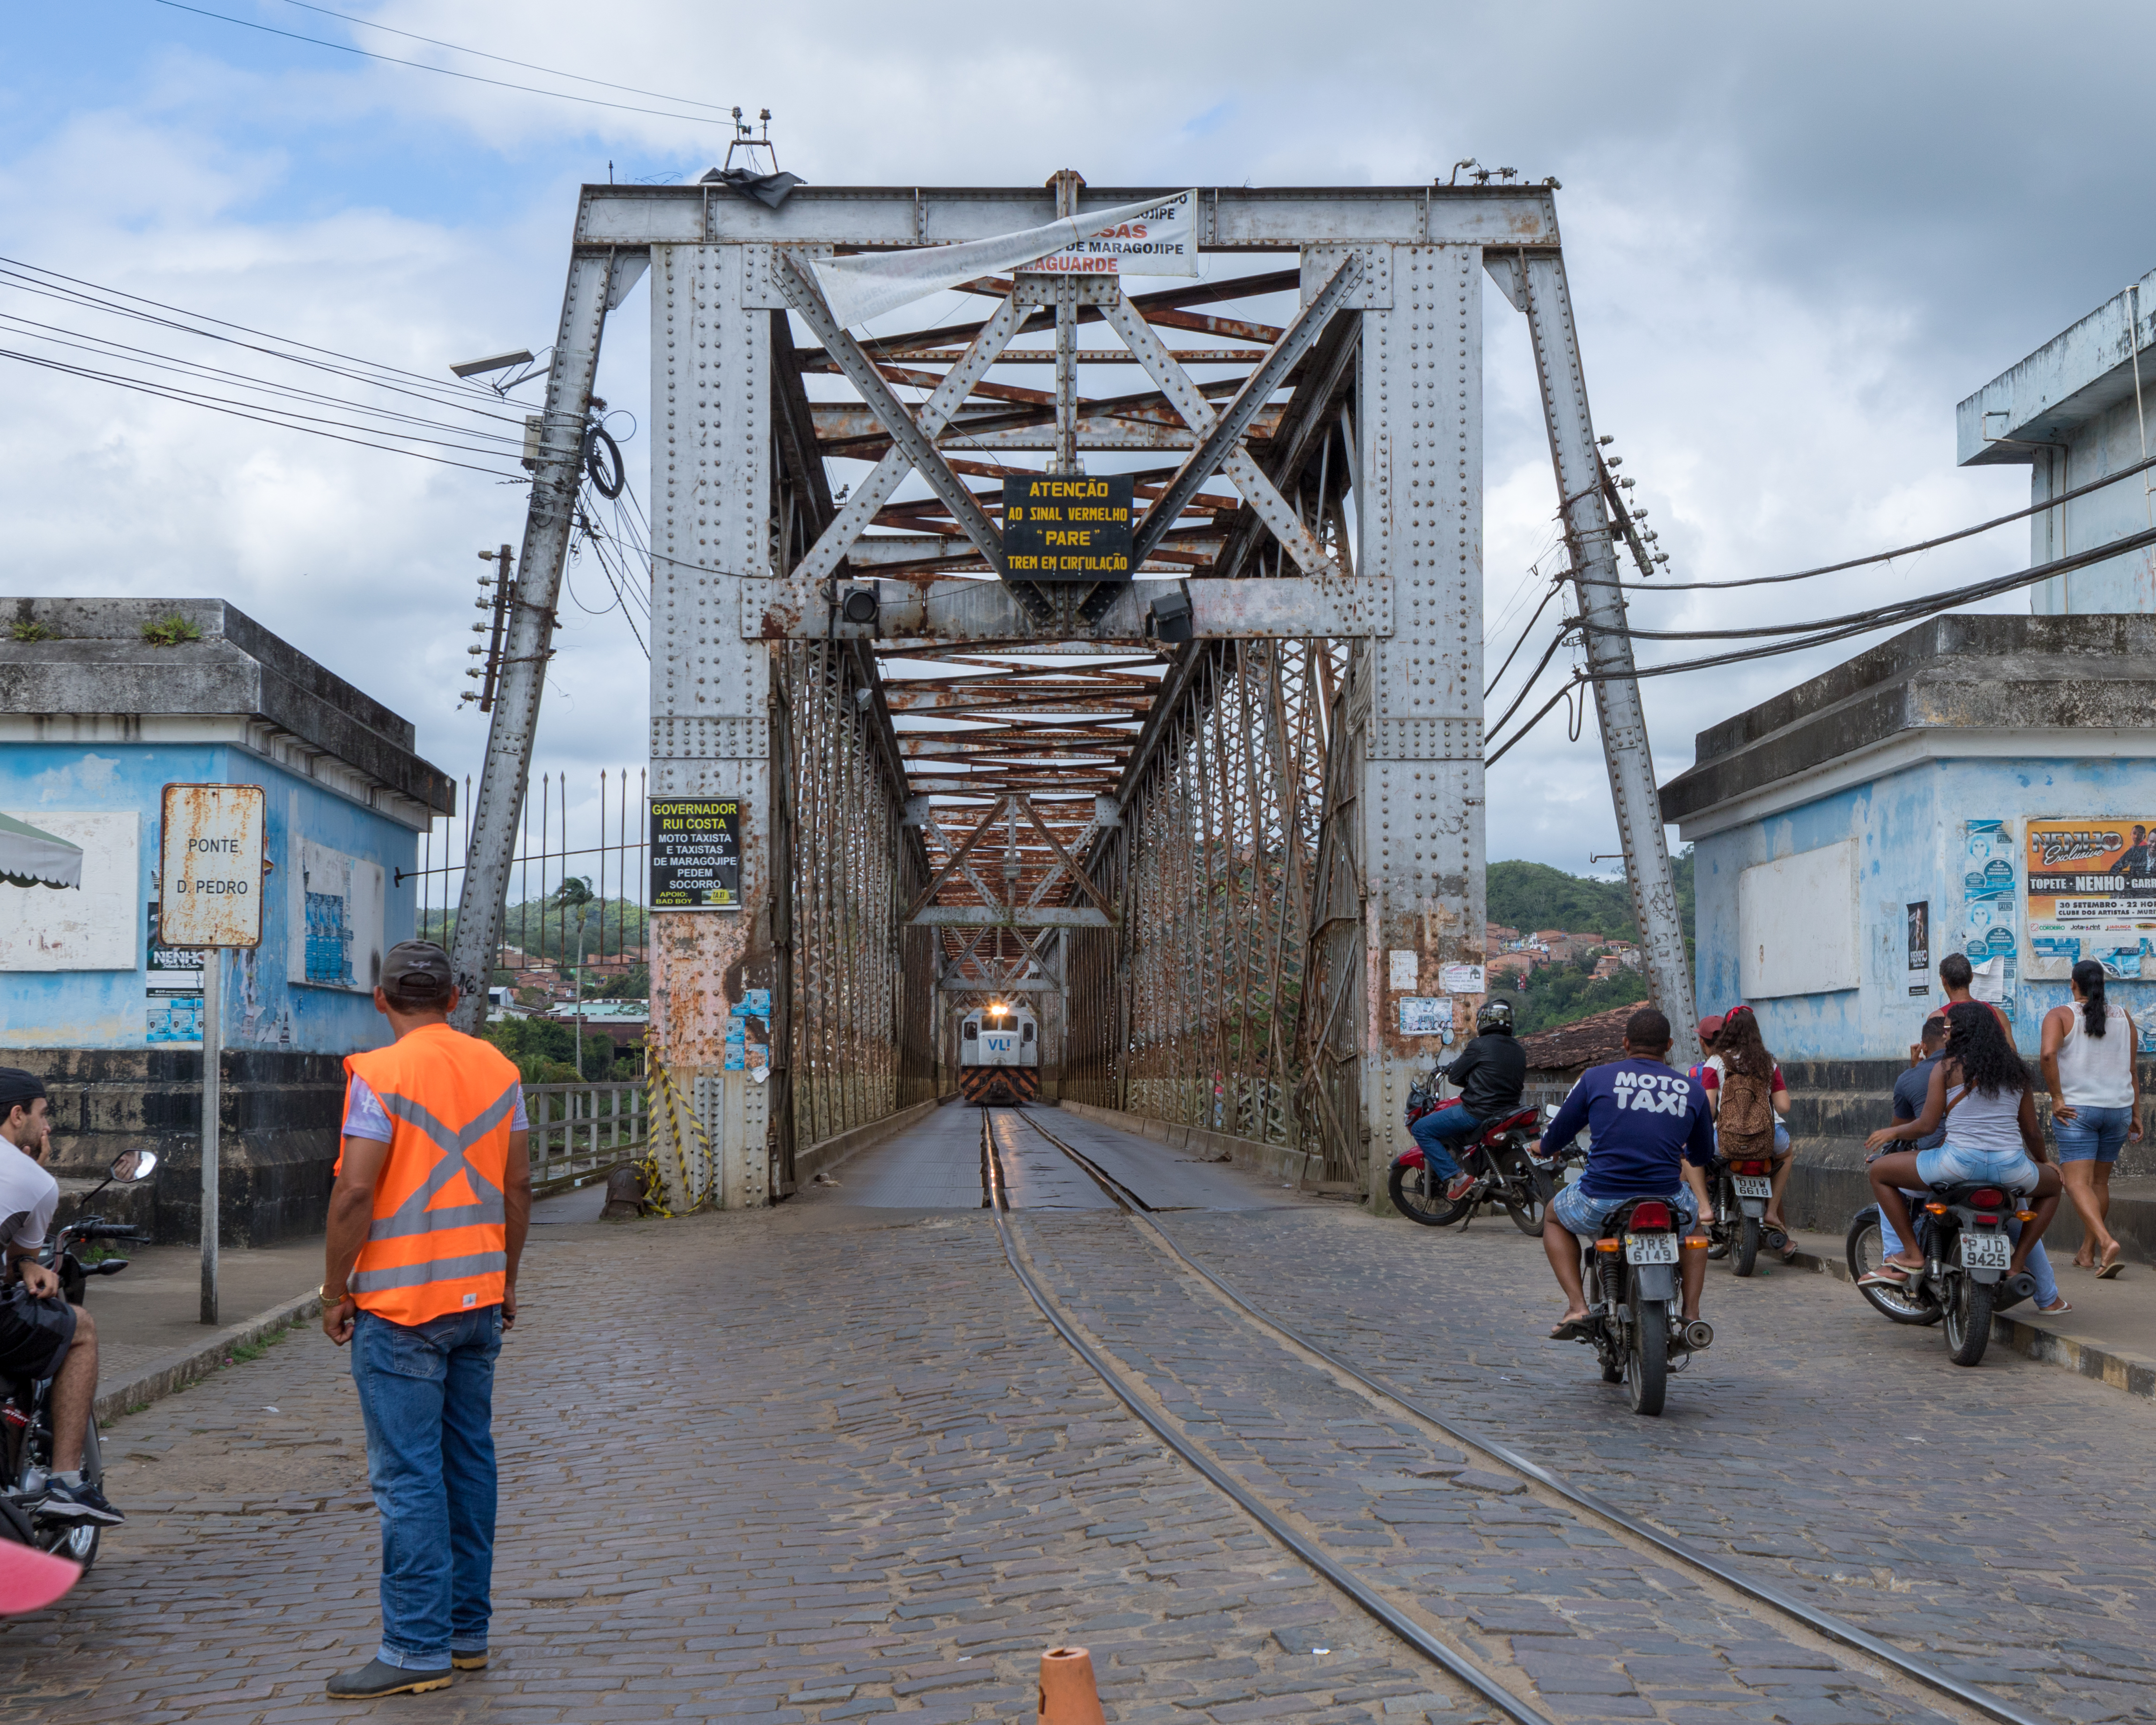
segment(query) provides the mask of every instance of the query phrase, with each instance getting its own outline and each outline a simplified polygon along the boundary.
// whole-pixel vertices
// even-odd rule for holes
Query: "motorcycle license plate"
[[[1962,1266],[1965,1269],[2007,1270],[2010,1262],[2011,1242],[2005,1234],[1964,1233],[1960,1239]]]
[[[1753,1176],[1731,1176],[1736,1194],[1740,1198],[1766,1199],[1772,1197],[1772,1183],[1769,1178]]]
[[[1635,1265],[1674,1265],[1678,1262],[1679,1250],[1677,1238],[1671,1234],[1628,1235],[1625,1238],[1626,1262]]]

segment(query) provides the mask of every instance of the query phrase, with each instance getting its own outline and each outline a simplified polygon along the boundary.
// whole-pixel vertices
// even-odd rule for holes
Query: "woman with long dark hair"
[[[1988,1005],[1957,1001],[1947,1012],[1948,1038],[1942,1056],[1932,1072],[1924,1111],[1916,1120],[1874,1132],[1866,1141],[1867,1151],[1925,1137],[1945,1123],[1946,1141],[1931,1150],[1887,1153],[1871,1163],[1868,1172],[1875,1197],[1903,1244],[1900,1251],[1882,1260],[1877,1275],[1921,1271],[1924,1263],[1901,1189],[1980,1182],[2033,1195],[2035,1219],[2021,1230],[2008,1272],[2018,1275],[2055,1214],[2062,1185],[2057,1168],[2049,1164],[2035,1108],[2031,1075]]]
[[[2071,968],[2072,1004],[2053,1008],[2043,1020],[2041,1055],[2042,1076],[2051,1096],[2053,1126],[2064,1188],[2082,1222],[2084,1235],[2074,1262],[2107,1280],[2120,1274],[2123,1248],[2107,1230],[2110,1174],[2125,1142],[2141,1138],[2135,1026],[2124,1006],[2107,1002],[2105,970],[2097,960],[2083,959]]]
[[[1765,1045],[1755,1014],[1748,1005],[1738,1004],[1724,1015],[1710,1055],[1702,1064],[1701,1081],[1717,1121],[1719,1153],[1726,1158],[1773,1159],[1772,1193],[1763,1219],[1768,1226],[1787,1235],[1782,1213],[1783,1196],[1793,1168],[1789,1134],[1783,1122],[1791,1106],[1783,1073]],[[1793,1261],[1798,1250],[1792,1241],[1783,1247],[1783,1261]],[[1707,1213],[1703,1173],[1696,1181]]]

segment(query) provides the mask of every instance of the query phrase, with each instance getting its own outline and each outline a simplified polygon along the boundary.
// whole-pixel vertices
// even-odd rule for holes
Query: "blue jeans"
[[[2076,1118],[2070,1121],[2054,1117],[2054,1134],[2060,1163],[2090,1160],[2109,1163],[2117,1162],[2134,1117],[2132,1106],[2100,1107],[2076,1105]]]
[[[1471,1115],[1464,1105],[1435,1110],[1414,1121],[1409,1129],[1418,1145],[1424,1150],[1428,1167],[1443,1185],[1458,1177],[1462,1171],[1451,1150],[1450,1143],[1471,1138],[1481,1130],[1486,1122]]]
[[[452,1652],[480,1652],[486,1649],[496,1502],[496,1461],[490,1426],[491,1387],[501,1339],[501,1308],[496,1305],[406,1327],[362,1311],[351,1343],[352,1368],[365,1423],[370,1485],[382,1521],[381,1661],[400,1668],[447,1671]]]

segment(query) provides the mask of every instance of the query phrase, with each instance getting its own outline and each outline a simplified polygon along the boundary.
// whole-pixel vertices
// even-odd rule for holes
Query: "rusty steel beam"
[[[1107,928],[1114,926],[1110,916],[1098,909],[1064,906],[1014,907],[999,905],[937,905],[928,906],[907,918],[909,926],[932,927],[1075,928]]]

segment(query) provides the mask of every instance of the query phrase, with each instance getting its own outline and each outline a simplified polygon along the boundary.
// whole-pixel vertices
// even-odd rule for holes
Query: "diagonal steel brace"
[[[829,576],[914,465],[908,455],[895,443],[793,572],[793,578],[808,584]],[[1017,331],[1020,316],[1015,301],[1007,298],[985,324],[966,352],[917,412],[916,421],[923,435],[932,439],[940,434],[995,362]]]
[[[941,453],[850,335],[838,325],[818,288],[790,255],[781,254],[774,261],[774,273],[790,304],[806,321],[911,468],[920,472],[995,571],[1004,572],[1004,557],[999,535],[967,485],[952,471]]]
[[[1126,296],[1102,308],[1104,318],[1113,326],[1184,422],[1201,439],[1217,427],[1219,418],[1211,403]],[[1307,574],[1340,577],[1345,572],[1324,553],[1298,515],[1239,441],[1232,445],[1220,464],[1222,470],[1265,524],[1287,548],[1299,567]]]
[[[1315,341],[1353,285],[1361,269],[1360,255],[1350,254],[1299,313],[1209,432],[1205,434],[1134,531],[1131,566],[1136,569],[1157,548],[1204,481],[1220,469],[1232,450],[1241,454],[1241,440],[1252,420]],[[1330,573],[1332,567],[1310,542],[1317,573]],[[1279,495],[1250,463],[1249,470],[1276,500]],[[1309,539],[1297,522],[1300,537]]]

